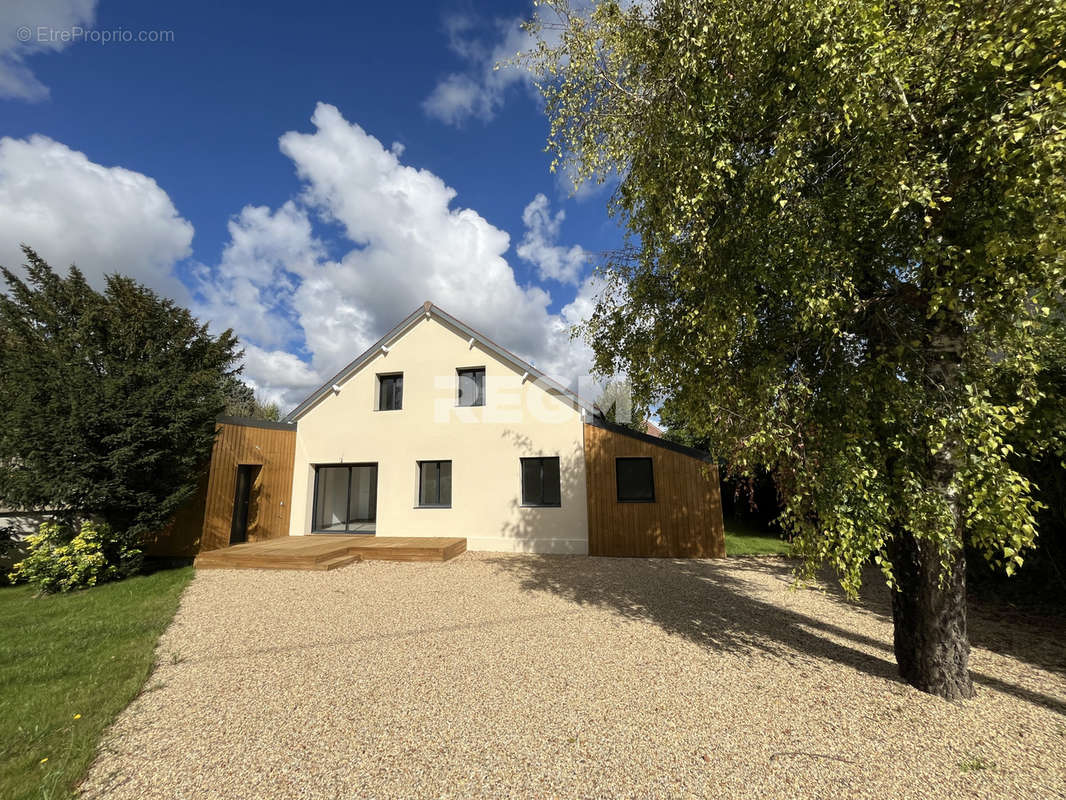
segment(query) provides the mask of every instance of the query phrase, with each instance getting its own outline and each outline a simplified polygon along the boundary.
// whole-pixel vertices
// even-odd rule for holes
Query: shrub
[[[137,572],[142,564],[142,553],[133,537],[113,531],[107,524],[86,520],[78,528],[56,521],[42,523],[38,533],[28,537],[28,553],[25,559],[16,564],[10,576],[13,581],[26,581],[45,593],[62,592],[91,587],[101,583],[126,577]]]
[[[6,526],[0,525],[0,586],[6,585],[9,579],[6,571],[4,567],[10,565],[17,547],[16,542],[16,532],[14,526]]]

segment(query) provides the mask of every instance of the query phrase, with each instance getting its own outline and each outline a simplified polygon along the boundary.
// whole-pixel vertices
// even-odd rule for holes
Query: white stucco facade
[[[587,515],[582,410],[573,397],[543,383],[488,343],[475,339],[446,320],[427,312],[335,387],[298,413],[289,535],[311,534],[317,465],[377,464],[376,533],[381,536],[465,536],[469,550],[545,552],[585,554],[588,546]],[[532,507],[522,505],[521,457],[559,457],[560,506]],[[419,462],[423,461],[451,461],[451,499],[449,507],[419,507]],[[457,406],[458,368],[485,368],[485,405],[477,407]],[[377,410],[380,374],[403,374],[403,402],[400,410]]]

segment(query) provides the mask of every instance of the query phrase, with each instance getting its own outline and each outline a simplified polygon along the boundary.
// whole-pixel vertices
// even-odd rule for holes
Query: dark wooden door
[[[252,488],[255,472],[260,468],[256,465],[238,465],[237,470],[237,476],[230,537],[230,545],[247,541],[247,532]]]

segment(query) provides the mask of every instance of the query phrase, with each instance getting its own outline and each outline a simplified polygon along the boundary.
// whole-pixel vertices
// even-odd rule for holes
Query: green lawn
[[[87,769],[101,733],[140,690],[152,667],[155,643],[174,615],[181,592],[192,577],[192,568],[163,571],[71,594],[36,598],[28,587],[0,588],[0,799],[68,797]]]
[[[762,555],[789,555],[790,547],[788,542],[781,539],[777,533],[765,530],[745,521],[728,516],[725,520],[725,539],[727,556]]]

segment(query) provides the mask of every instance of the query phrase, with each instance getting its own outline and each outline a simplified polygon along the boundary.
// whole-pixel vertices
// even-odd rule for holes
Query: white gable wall
[[[311,533],[315,464],[378,463],[377,532],[381,536],[466,536],[469,550],[587,553],[587,513],[582,414],[570,399],[522,377],[513,366],[438,319],[424,318],[342,384],[339,393],[331,392],[298,419],[290,535]],[[561,508],[521,507],[520,457],[559,456],[561,479]],[[452,500],[450,508],[417,508],[418,460],[450,460],[452,464]],[[457,368],[480,367],[486,368],[486,406],[457,408]],[[404,378],[402,411],[377,411],[378,374],[402,373]]]

